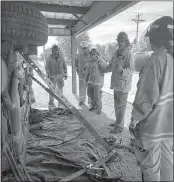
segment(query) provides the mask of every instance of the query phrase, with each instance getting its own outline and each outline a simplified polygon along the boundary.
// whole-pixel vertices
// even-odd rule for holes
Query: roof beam
[[[47,19],[48,24],[55,25],[65,25],[70,26],[75,25],[78,21],[77,20],[63,19],[48,18]]]
[[[48,30],[48,36],[71,36],[71,30],[67,28],[63,29],[64,28],[53,28],[49,27]]]
[[[41,3],[25,2],[25,3],[29,4],[37,9],[41,11],[49,12],[64,13],[68,13],[73,14],[71,13],[81,14],[85,14],[88,9],[87,7],[77,7],[73,6],[61,5],[55,4]]]
[[[99,2],[95,1],[87,13],[80,18],[88,24],[89,25],[83,25],[85,24],[81,21],[78,21],[76,25],[74,26],[73,33],[76,36],[81,34],[82,33],[91,29],[112,17],[116,15],[139,2],[137,1],[101,1]]]

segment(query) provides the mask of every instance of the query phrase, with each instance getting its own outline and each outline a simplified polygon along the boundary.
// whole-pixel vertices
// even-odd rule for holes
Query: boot
[[[79,102],[79,106],[84,105],[84,101],[80,101],[82,102]]]

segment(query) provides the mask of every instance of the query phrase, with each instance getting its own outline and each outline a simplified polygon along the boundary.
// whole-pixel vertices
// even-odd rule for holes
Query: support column
[[[44,58],[43,62],[44,60],[44,66],[46,66],[46,61],[47,57],[46,59],[45,48],[45,44],[43,47],[43,52]]]
[[[71,48],[72,62],[72,93],[75,94],[77,93],[77,89],[76,74],[76,67],[75,63],[76,53],[76,47],[77,49],[76,44],[76,40],[75,36],[71,35]]]

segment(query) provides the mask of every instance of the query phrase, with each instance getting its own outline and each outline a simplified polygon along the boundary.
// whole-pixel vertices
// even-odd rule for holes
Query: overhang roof
[[[105,21],[115,15],[121,12],[137,3],[139,1],[95,1],[73,0],[51,0],[47,1],[41,0],[43,1],[26,1],[33,6],[43,13],[43,15],[47,18],[49,29],[49,35],[52,36],[62,36],[77,35],[90,29]]]

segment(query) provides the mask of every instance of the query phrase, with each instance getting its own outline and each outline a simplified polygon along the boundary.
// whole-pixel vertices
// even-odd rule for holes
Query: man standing
[[[110,131],[113,133],[119,133],[123,131],[124,125],[124,121],[125,113],[127,102],[128,92],[129,92],[131,88],[132,78],[132,56],[129,47],[130,47],[130,43],[128,37],[128,35],[124,32],[120,32],[117,37],[118,46],[118,50],[116,51],[109,64],[103,71],[104,72],[112,72],[111,81],[111,86],[110,88],[114,90],[114,106],[115,110],[116,122],[110,125],[115,127],[114,128],[114,129]]]
[[[51,49],[52,53],[53,54],[50,54],[47,60],[46,65],[46,73],[49,78],[52,82],[54,85],[56,89],[57,87],[62,94],[63,94],[64,80],[65,79],[66,81],[67,77],[67,67],[65,61],[61,55],[60,54],[60,50],[57,45],[53,45]],[[54,104],[54,99],[50,94],[49,97],[49,106],[51,109],[57,107]],[[60,103],[58,103],[58,107],[60,107]]]
[[[80,53],[78,57],[76,59],[76,67],[79,78],[79,105],[83,105],[85,101],[86,97],[87,84],[85,82],[84,67],[86,63],[90,60],[90,51],[87,44],[85,43],[84,43],[80,46],[82,46],[82,53]]]
[[[145,36],[149,37],[150,43],[152,48],[154,52],[150,59],[144,67],[140,75],[139,81],[137,85],[137,90],[135,99],[133,105],[132,115],[131,122],[129,128],[130,133],[135,139],[135,155],[138,162],[142,171],[142,177],[144,181],[173,181],[173,95],[174,97],[173,88],[173,18],[166,16],[155,21],[151,24],[150,29]]]

